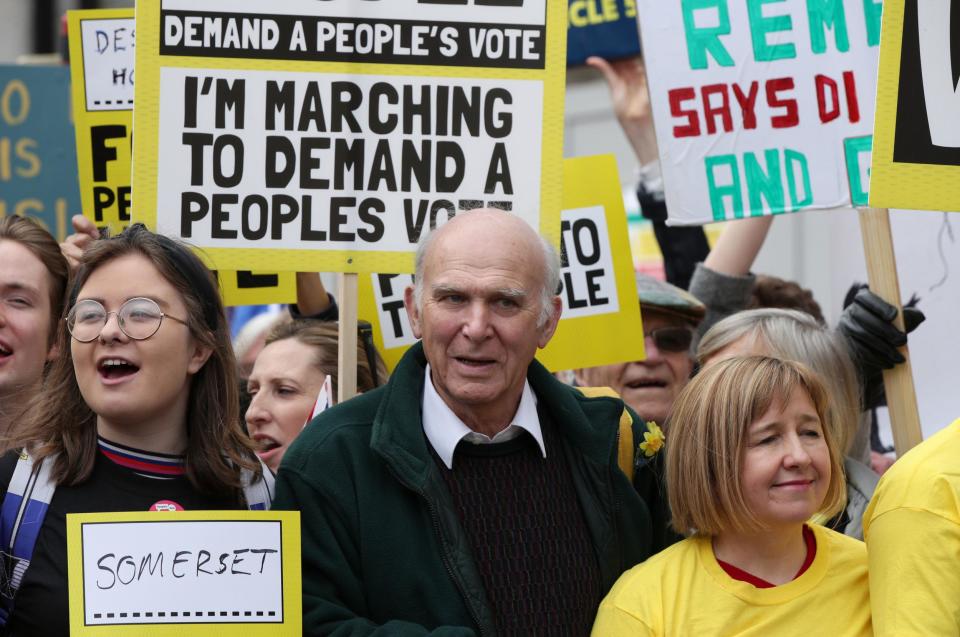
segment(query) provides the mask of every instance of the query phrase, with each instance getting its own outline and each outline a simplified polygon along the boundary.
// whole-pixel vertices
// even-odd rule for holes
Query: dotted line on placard
[[[128,100],[94,100],[93,104],[98,106],[101,105],[131,105],[135,103],[133,99]]]
[[[162,618],[182,618],[243,617],[277,617],[277,611],[235,611],[157,611],[123,612],[93,613],[94,619],[117,619]]]

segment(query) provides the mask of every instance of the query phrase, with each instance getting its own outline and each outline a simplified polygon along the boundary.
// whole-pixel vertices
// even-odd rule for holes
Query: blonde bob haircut
[[[830,458],[831,478],[824,500],[818,513],[830,518],[845,507],[846,491],[841,452],[833,440],[828,395],[822,382],[816,374],[799,363],[761,356],[728,358],[704,368],[686,386],[679,395],[667,423],[666,479],[673,526],[679,533],[712,536],[724,531],[757,532],[765,528],[749,508],[742,490],[741,478],[750,425],[765,414],[776,401],[784,402],[798,387],[809,396],[820,419]]]
[[[715,324],[704,335],[697,347],[697,359],[701,366],[706,366],[708,362],[724,349],[744,337],[753,337],[760,353],[779,358],[797,361],[831,379],[830,394],[830,426],[833,439],[843,454],[850,452],[860,423],[861,392],[856,370],[841,336],[832,332],[807,313],[789,309],[768,308],[742,311],[732,315]]]

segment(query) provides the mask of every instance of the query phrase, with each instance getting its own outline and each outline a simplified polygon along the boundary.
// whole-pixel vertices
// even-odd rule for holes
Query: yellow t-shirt
[[[960,419],[907,453],[894,464],[882,478],[864,515],[864,530],[869,554],[870,590],[875,632],[879,636],[931,636],[944,637],[960,635]]]
[[[813,563],[799,578],[777,587],[761,589],[730,577],[717,562],[710,538],[689,538],[670,547],[622,575],[601,604],[592,633],[594,637],[648,636],[665,637],[705,636],[810,637],[825,635],[832,637],[858,637],[871,635],[866,552],[863,543],[820,526],[812,526],[818,548]]]

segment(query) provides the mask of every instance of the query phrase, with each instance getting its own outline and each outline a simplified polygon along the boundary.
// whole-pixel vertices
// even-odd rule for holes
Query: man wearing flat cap
[[[692,346],[697,327],[705,316],[706,307],[689,293],[677,287],[642,274],[635,274],[645,340],[646,360],[576,370],[577,383],[582,386],[604,386],[613,388],[630,407],[645,419],[662,425],[670,411],[674,401],[691,376],[694,363]]]

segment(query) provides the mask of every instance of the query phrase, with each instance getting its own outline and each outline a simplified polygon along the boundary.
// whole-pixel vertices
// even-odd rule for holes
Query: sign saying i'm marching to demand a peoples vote
[[[560,227],[561,297],[563,308],[558,328],[547,347],[537,353],[537,359],[551,370],[562,370],[644,359],[644,343],[639,306],[637,302],[627,226],[616,162],[612,155],[568,159],[564,160],[563,205]],[[410,274],[374,274],[359,277],[359,315],[373,325],[375,342],[391,371],[407,349],[416,342],[404,305],[404,289],[414,283]]]
[[[866,204],[882,0],[639,0],[640,22],[670,220],[676,224],[698,224],[722,220],[811,209],[828,210]]]
[[[960,211],[960,32],[960,0],[886,0],[878,81],[876,122],[870,200],[871,206]]]
[[[67,518],[71,635],[93,637],[103,635],[147,637],[181,635],[201,636],[229,635],[292,637],[301,635],[302,625],[299,512],[269,511],[172,511],[177,505],[170,503],[171,511],[158,512],[68,514]]]
[[[511,210],[552,239],[558,238],[561,180],[566,1],[560,0],[277,0],[267,3],[251,0],[142,0],[136,4],[138,32],[134,159],[135,216],[163,233],[174,234],[205,250],[219,267],[342,271],[412,271],[415,244],[423,230],[464,210],[484,206]]]

